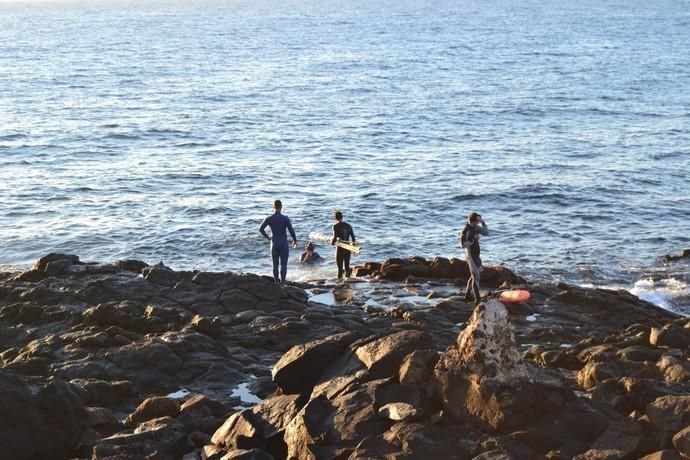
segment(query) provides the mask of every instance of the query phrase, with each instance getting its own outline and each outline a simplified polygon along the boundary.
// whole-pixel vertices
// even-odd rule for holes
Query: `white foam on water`
[[[171,393],[167,395],[168,398],[177,399],[184,399],[188,397],[191,393],[189,390],[185,389],[181,389],[176,392]]]
[[[537,316],[539,316],[538,314],[534,314],[526,317],[526,320],[532,322],[537,321]]]
[[[624,289],[643,300],[654,304],[662,308],[673,311],[674,309],[673,300],[678,298],[690,296],[690,288],[687,282],[674,278],[668,278],[657,280],[648,277],[639,280],[635,282],[632,288],[619,285],[605,285],[583,284],[581,286],[587,288],[597,288],[615,290]]]
[[[656,281],[650,278],[646,278],[637,281],[629,291],[640,298],[661,307],[670,310],[674,309],[671,301],[676,298],[690,295],[690,290],[687,283],[674,278],[661,279]]]

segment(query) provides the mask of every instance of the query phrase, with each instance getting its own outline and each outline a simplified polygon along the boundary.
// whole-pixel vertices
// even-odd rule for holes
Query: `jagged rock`
[[[221,336],[222,330],[222,324],[219,318],[215,318],[212,320],[199,315],[195,315],[191,322],[191,326],[197,331],[210,337],[217,338]]]
[[[354,351],[356,356],[369,370],[371,376],[387,376],[396,372],[405,356],[418,349],[429,349],[432,345],[432,341],[429,335],[420,331],[401,331],[366,343],[358,347]]]
[[[411,404],[399,402],[395,402],[393,403],[389,403],[379,408],[378,412],[379,416],[395,421],[403,421],[413,419],[419,415],[419,411],[413,406]]]
[[[94,379],[74,379],[69,382],[82,389],[84,393],[84,397],[86,404],[93,405],[101,405],[110,406],[115,404],[130,396],[134,396],[134,390],[132,382],[128,381],[106,381]]]
[[[171,269],[161,264],[144,267],[141,272],[145,280],[151,283],[157,284],[162,286],[171,287],[183,279],[183,275],[178,273]]]
[[[341,394],[330,401],[321,396],[311,399],[292,421],[287,426],[284,438],[287,445],[289,458],[330,458],[349,455],[355,447],[364,437],[382,433],[386,428],[388,422],[378,417],[375,411],[373,394],[376,383],[362,385],[354,385],[348,392]]]
[[[690,347],[690,329],[684,328],[676,324],[671,323],[659,328],[652,328],[651,330],[649,342],[653,345],[658,347],[662,346],[665,347],[676,348],[684,350]]]
[[[195,431],[210,435],[207,442],[202,443],[207,444],[211,442],[210,436],[218,430],[223,423],[227,412],[225,407],[222,403],[213,400],[204,395],[195,395],[189,399],[181,406],[178,420],[183,423],[189,431]]]
[[[644,378],[645,377],[655,377],[658,371],[656,367],[646,362],[624,361],[614,357],[610,357],[612,358],[602,362],[590,361],[580,370],[577,376],[578,383],[585,389],[591,388],[608,379],[619,378],[628,375]]]
[[[690,458],[690,426],[687,426],[682,430],[675,434],[673,438],[673,444],[678,452],[685,458]]]
[[[637,345],[635,346],[631,346],[624,348],[617,352],[617,356],[621,358],[622,360],[643,362],[646,361],[656,361],[660,358],[661,354],[660,350],[650,348],[646,346],[641,346]]]
[[[73,386],[61,381],[54,381],[37,391],[33,391],[24,380],[1,369],[0,372],[0,421],[0,453],[10,455],[12,459],[29,460],[40,458],[69,458],[75,455],[78,444],[86,428],[84,421],[86,416],[82,401]]]
[[[43,271],[34,269],[32,269],[21,273],[13,277],[13,281],[28,282],[32,283],[34,282],[38,282],[50,276]]]
[[[631,377],[624,377],[618,380],[625,391],[627,397],[635,409],[642,411],[646,411],[647,406],[653,402],[658,398],[664,396],[676,396],[681,394],[673,387],[653,379],[643,379]]]
[[[529,370],[517,351],[511,326],[508,321],[508,313],[503,305],[495,299],[477,306],[467,327],[458,337],[456,345],[448,349],[440,359],[435,368],[436,391],[449,415],[459,421],[468,421],[489,430],[515,429],[561,407],[572,396],[559,381],[536,369]]]
[[[400,383],[421,388],[427,384],[435,366],[439,358],[438,353],[434,350],[415,350],[404,358],[399,369],[399,379]]]
[[[157,425],[150,425],[134,433],[117,434],[96,442],[93,449],[93,459],[135,459],[152,458],[170,460],[182,457],[187,449],[187,434],[182,424],[168,419]]]
[[[148,264],[142,261],[138,260],[130,259],[125,260],[120,260],[116,262],[116,265],[120,270],[132,272],[139,274],[141,274],[144,268],[148,267]]]
[[[668,263],[670,262],[679,260],[690,257],[690,249],[684,249],[677,255],[666,255],[662,258],[664,262]]]
[[[238,412],[229,417],[223,425],[213,434],[212,441],[218,447],[238,449],[249,449],[258,448],[270,453],[277,458],[284,458],[286,448],[282,438],[283,433],[288,424],[300,409],[300,395],[284,395],[265,400],[255,407]]]
[[[47,267],[52,263],[57,264],[68,266],[81,263],[79,257],[75,255],[71,255],[58,253],[51,253],[43,257],[42,257],[35,262],[33,268],[34,270],[43,271],[47,271]]]
[[[648,405],[646,409],[646,413],[650,421],[658,430],[678,432],[690,424],[690,395],[672,396],[661,396]]]
[[[95,428],[98,430],[102,429],[108,431],[114,432],[123,427],[111,410],[103,407],[85,407],[86,415],[86,422],[87,426]]]
[[[30,357],[23,359],[16,359],[4,367],[5,370],[28,376],[44,376],[48,374],[49,370],[49,360],[43,357]]]
[[[673,384],[674,383],[681,383],[690,380],[690,362],[687,360],[683,361],[672,356],[666,355],[659,359],[656,365],[662,374],[665,382]]]
[[[180,405],[178,401],[174,399],[166,397],[152,397],[145,400],[136,408],[134,412],[129,415],[125,421],[125,426],[130,427],[136,427],[140,424],[149,420],[166,416],[177,417],[180,411]]]
[[[359,334],[350,332],[334,335],[302,345],[295,346],[285,353],[274,367],[272,371],[273,379],[285,394],[308,393],[317,381],[326,365],[338,358],[359,336]]]
[[[628,396],[623,385],[619,380],[614,379],[610,379],[594,387],[591,392],[591,397],[593,401],[604,403],[614,408],[623,415],[627,415],[635,409],[634,404]]]

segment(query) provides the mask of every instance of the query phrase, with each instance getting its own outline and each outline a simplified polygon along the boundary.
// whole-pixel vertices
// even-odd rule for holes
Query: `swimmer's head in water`
[[[308,242],[306,245],[306,249],[309,251],[313,251],[315,247],[313,243],[312,242]]]

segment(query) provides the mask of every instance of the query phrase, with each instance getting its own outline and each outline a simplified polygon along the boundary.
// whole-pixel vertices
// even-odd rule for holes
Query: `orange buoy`
[[[508,290],[500,293],[499,297],[499,301],[505,304],[508,303],[524,302],[530,299],[530,292],[526,290]]]

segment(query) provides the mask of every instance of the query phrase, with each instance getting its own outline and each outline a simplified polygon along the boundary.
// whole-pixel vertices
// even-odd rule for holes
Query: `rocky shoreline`
[[[459,296],[468,269],[461,260],[410,258],[365,264],[354,273],[372,278],[335,285],[275,285],[269,278],[248,274],[178,271],[133,260],[105,264],[83,263],[75,255],[49,254],[24,273],[0,273],[0,457],[16,459],[368,459],[529,459],[690,458],[690,321],[625,292],[529,282],[503,267],[487,267],[482,278],[485,289],[521,286],[532,291],[531,301],[505,308],[490,296],[476,309]],[[320,293],[332,296],[334,305],[319,303]]]

